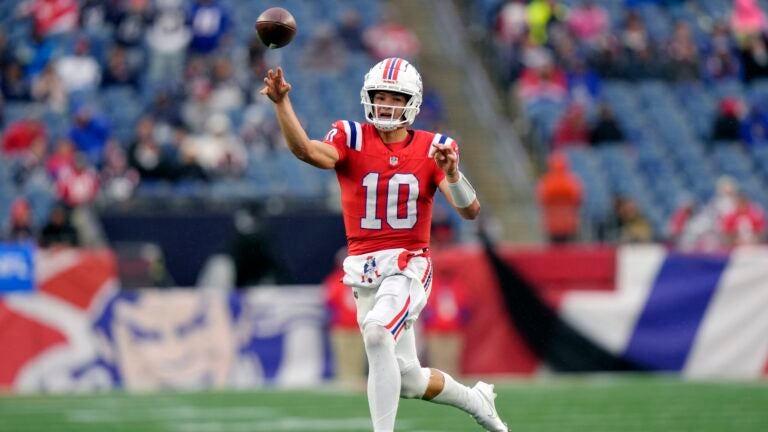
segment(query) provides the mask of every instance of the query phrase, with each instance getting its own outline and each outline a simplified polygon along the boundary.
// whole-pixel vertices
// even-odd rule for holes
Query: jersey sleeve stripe
[[[348,147],[352,148],[351,137],[351,129],[352,129],[349,121],[343,119],[342,123],[344,128],[346,143],[347,147]]]
[[[363,137],[362,128],[361,124],[357,122],[351,122],[353,128],[349,128],[353,130],[354,146],[353,148],[358,151],[362,150],[363,141]]]

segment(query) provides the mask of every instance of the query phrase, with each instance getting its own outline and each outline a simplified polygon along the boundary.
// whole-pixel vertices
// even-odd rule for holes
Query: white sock
[[[375,432],[393,432],[400,394],[401,378],[395,352],[394,338],[384,327],[377,325],[367,325],[364,331],[365,346],[369,364],[368,389],[368,397],[369,407]]]
[[[472,415],[478,413],[482,406],[481,396],[470,388],[456,381],[447,373],[440,371],[445,378],[444,388],[438,395],[431,399],[431,401],[440,404],[449,405],[460,409]]]

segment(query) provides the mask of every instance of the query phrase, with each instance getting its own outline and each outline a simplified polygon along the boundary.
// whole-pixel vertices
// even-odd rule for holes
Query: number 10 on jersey
[[[386,222],[393,229],[410,229],[417,223],[417,201],[419,193],[419,187],[418,180],[415,175],[398,173],[393,175],[387,183],[386,206]],[[363,177],[362,184],[366,191],[365,210],[365,216],[361,218],[360,225],[362,229],[382,229],[382,219],[376,216],[379,196],[378,191],[380,173],[372,172]],[[400,190],[401,186],[407,186],[407,193],[405,205],[406,212],[405,217],[400,217],[398,210],[401,198]]]

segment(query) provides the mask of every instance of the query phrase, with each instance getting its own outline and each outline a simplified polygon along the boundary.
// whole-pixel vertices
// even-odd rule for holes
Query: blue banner
[[[34,280],[34,245],[30,243],[22,244],[0,244],[0,294],[12,292],[30,292],[34,290],[35,283]]]

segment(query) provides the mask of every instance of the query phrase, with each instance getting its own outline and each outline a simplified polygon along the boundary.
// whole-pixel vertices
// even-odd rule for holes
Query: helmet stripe
[[[398,58],[395,63],[394,62],[393,69],[392,80],[397,81],[398,75],[399,70],[402,62],[403,62],[403,59],[399,58]]]
[[[390,69],[393,58],[389,58],[388,60],[387,58],[387,63],[385,64],[383,73],[382,78],[384,79],[388,79],[389,69]]]

